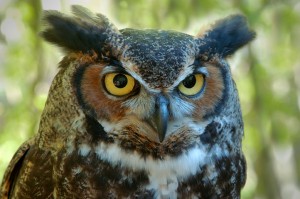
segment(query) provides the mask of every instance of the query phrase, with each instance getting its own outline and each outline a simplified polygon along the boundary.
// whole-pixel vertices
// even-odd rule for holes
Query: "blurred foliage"
[[[109,17],[121,27],[174,29],[196,35],[202,26],[210,23],[217,19],[233,13],[242,13],[247,16],[250,24],[257,32],[257,39],[250,45],[237,52],[229,61],[239,90],[245,124],[245,137],[243,145],[248,164],[248,178],[247,183],[242,193],[242,198],[246,199],[251,198],[300,198],[300,88],[300,2],[296,0],[230,0],[226,1],[220,0],[203,1],[199,0],[151,0],[147,1],[131,0],[98,1],[94,0],[85,1],[59,0],[48,1],[28,0],[1,0],[0,5],[0,176],[2,176],[9,161],[20,144],[37,132],[39,118],[45,102],[50,84],[57,71],[57,65],[62,55],[52,46],[41,41],[39,36],[41,11],[45,9],[56,9],[69,13],[69,6],[74,3],[83,5],[97,12],[101,12]]]

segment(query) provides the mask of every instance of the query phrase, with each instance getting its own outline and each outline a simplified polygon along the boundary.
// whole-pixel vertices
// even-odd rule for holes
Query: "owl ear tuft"
[[[211,56],[217,55],[223,58],[233,54],[237,50],[255,38],[255,32],[249,28],[246,19],[243,15],[238,14],[236,15],[232,15],[216,22],[211,28],[204,33],[201,37],[197,38],[200,54],[205,54]]]
[[[120,38],[117,38],[120,34],[113,24],[111,24],[105,16],[98,14],[94,14],[90,11],[84,7],[77,5],[72,6],[73,17],[71,16],[65,15],[57,11],[45,11],[44,13],[43,20],[45,27],[43,31],[41,32],[41,36],[47,41],[57,45],[61,47],[68,52],[72,52],[76,51],[87,52],[94,51],[98,52],[102,52],[104,46],[114,46],[114,41],[120,41]]]

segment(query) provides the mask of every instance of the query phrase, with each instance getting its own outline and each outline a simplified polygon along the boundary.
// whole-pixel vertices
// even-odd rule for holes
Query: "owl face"
[[[147,30],[125,29],[119,30],[100,14],[94,14],[82,7],[73,6],[74,18],[54,11],[48,11],[44,17],[46,28],[42,34],[45,39],[63,48],[67,54],[60,64],[60,71],[53,82],[42,118],[40,129],[40,146],[54,147],[61,146],[59,154],[74,154],[87,157],[93,153],[107,164],[133,171],[142,171],[146,173],[148,185],[146,189],[163,191],[161,187],[168,186],[167,192],[174,194],[176,189],[188,190],[185,180],[201,179],[195,181],[195,189],[205,190],[209,186],[216,187],[223,179],[245,183],[245,163],[241,150],[241,140],[243,133],[243,124],[237,91],[226,58],[254,38],[255,34],[248,27],[244,17],[239,15],[234,15],[219,21],[197,36],[166,30]],[[218,196],[223,197],[220,190],[228,190],[225,184],[221,184]],[[240,171],[232,177],[228,176],[227,171]],[[229,158],[235,158],[234,163],[230,163]],[[239,191],[231,193],[239,195]]]
[[[127,128],[134,129],[133,133],[158,143],[164,141],[164,138],[172,139],[172,135],[177,136],[177,131],[187,131],[193,133],[199,134],[199,125],[209,114],[213,114],[221,101],[224,91],[224,82],[218,62],[213,63],[203,62],[197,57],[196,46],[192,37],[185,34],[168,31],[146,30],[125,30],[121,31],[124,36],[124,40],[132,45],[128,46],[121,56],[117,60],[105,62],[105,60],[90,64],[82,69],[81,74],[75,77],[80,79],[75,87],[78,88],[76,92],[79,97],[83,107],[87,107],[87,113],[96,118],[105,128],[108,131],[122,130]],[[181,120],[186,117],[185,121]]]

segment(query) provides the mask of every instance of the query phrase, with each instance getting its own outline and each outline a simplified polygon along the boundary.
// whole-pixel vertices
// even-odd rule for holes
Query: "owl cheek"
[[[195,107],[194,116],[200,119],[204,117],[207,117],[212,114],[218,112],[218,108],[219,106],[223,101],[225,95],[223,94],[226,92],[225,81],[225,74],[223,74],[220,67],[222,67],[223,66],[209,65],[208,64],[207,68],[209,75],[206,79],[206,86],[203,94],[200,99],[195,101]]]
[[[102,87],[100,75],[105,64],[100,65],[95,65],[83,67],[77,72],[76,77],[77,81],[74,81],[78,101],[82,108],[85,113],[95,118],[99,119],[103,119],[109,121],[116,121],[121,118],[125,115],[125,111],[122,107],[119,101],[109,99],[105,92],[103,87]]]

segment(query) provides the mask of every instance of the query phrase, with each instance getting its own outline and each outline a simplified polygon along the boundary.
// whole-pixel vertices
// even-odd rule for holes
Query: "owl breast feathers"
[[[118,29],[100,14],[94,14],[80,6],[72,6],[74,16],[69,16],[56,11],[46,11],[43,18],[45,25],[42,35],[44,39],[62,48],[66,55],[60,63],[60,69],[52,83],[49,94],[41,119],[38,134],[19,148],[8,167],[2,182],[1,198],[170,198],[200,198],[204,199],[219,198],[240,198],[240,192],[246,181],[246,164],[241,148],[241,142],[243,135],[243,124],[237,91],[226,58],[255,37],[255,33],[249,29],[244,17],[240,15],[233,15],[218,21],[208,29],[197,36],[166,30],[156,30]]]

